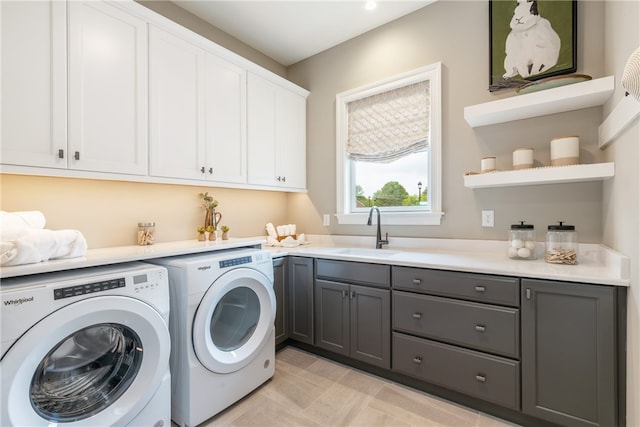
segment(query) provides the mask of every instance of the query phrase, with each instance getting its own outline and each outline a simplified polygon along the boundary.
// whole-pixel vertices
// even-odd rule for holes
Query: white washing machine
[[[170,306],[167,273],[163,267],[138,262],[4,279],[0,287],[1,310],[0,375],[0,426],[170,426],[171,377],[169,368],[170,340],[168,325]]]
[[[271,254],[266,250],[240,249],[152,260],[168,268],[171,299],[171,310],[170,331],[172,338],[171,368],[172,372],[172,420],[182,426],[195,426],[225,409],[254,390],[275,374],[275,337],[274,324],[276,304],[273,282],[273,268]]]

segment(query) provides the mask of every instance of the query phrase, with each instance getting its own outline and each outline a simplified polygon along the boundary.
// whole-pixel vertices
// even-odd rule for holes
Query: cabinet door
[[[391,355],[390,308],[390,291],[388,290],[351,285],[350,290],[350,356],[361,361],[390,370]]]
[[[246,183],[246,71],[239,67],[213,55],[206,54],[205,85],[206,89],[205,98],[206,111],[205,115],[206,161],[205,165],[207,179],[221,182]]]
[[[150,55],[149,76],[150,118],[149,122],[150,134],[150,175],[164,177],[195,179],[205,179],[205,145],[204,128],[200,124],[204,122],[205,115],[203,74],[205,53],[202,49],[172,34],[151,26],[149,32]]]
[[[575,426],[617,426],[616,355],[615,287],[563,283],[538,280],[522,279],[521,311],[522,321],[522,409],[524,413],[559,424]]]
[[[287,295],[287,277],[286,272],[287,263],[285,258],[278,258],[273,260],[274,274],[274,290],[276,298],[275,336],[276,344],[280,344],[287,339],[287,318],[288,318],[286,309],[288,300]]]
[[[349,355],[350,349],[350,341],[349,314],[350,310],[349,303],[349,285],[340,283],[321,280],[316,280],[315,287],[315,308],[316,336],[315,345],[339,354]]]
[[[261,77],[248,73],[247,80],[248,94],[247,92],[248,150],[248,182],[252,184],[274,186],[278,185],[276,174],[276,157],[278,153],[276,149],[276,106],[276,86]]]
[[[277,92],[275,108],[276,108],[276,155],[275,159],[276,167],[276,178],[283,187],[306,189],[306,98],[281,88]]]
[[[289,309],[289,317],[288,321],[289,331],[289,338],[309,344],[314,344],[313,293],[313,258],[299,257],[289,257],[288,261]]]
[[[6,164],[67,168],[67,107],[66,2],[60,1],[1,1],[0,6],[1,78],[1,133],[0,144],[2,152],[1,161]]]
[[[111,4],[104,2],[87,2],[71,1],[69,8],[69,168],[84,170],[147,175],[147,113],[148,109],[147,82],[147,26],[145,21],[130,14]]]

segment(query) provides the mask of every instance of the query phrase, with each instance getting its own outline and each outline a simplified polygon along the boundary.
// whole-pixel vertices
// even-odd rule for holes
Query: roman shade
[[[429,80],[401,87],[347,103],[348,123],[346,151],[350,159],[361,161],[387,163],[412,153],[423,151],[427,149],[429,141]]]

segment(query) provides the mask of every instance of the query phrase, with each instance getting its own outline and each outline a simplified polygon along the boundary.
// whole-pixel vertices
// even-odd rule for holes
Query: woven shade
[[[350,159],[362,161],[387,163],[412,153],[423,151],[428,148],[429,124],[429,81],[423,81],[348,103],[348,135],[346,150]]]

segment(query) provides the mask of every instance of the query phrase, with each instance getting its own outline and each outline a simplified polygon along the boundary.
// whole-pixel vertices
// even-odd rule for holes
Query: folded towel
[[[86,255],[87,249],[87,243],[82,233],[76,230],[58,230],[36,229],[29,229],[17,239],[10,241],[3,239],[0,245],[0,266],[8,266],[42,262],[50,259],[65,258],[72,258]]]
[[[32,211],[12,212],[0,211],[0,233],[1,241],[9,241],[14,240],[23,235],[30,229],[43,229],[46,222],[44,215],[38,211]]]
[[[272,236],[267,236],[267,241],[266,246],[283,247],[293,247],[308,244],[308,243],[304,234],[300,234],[295,238],[289,236],[279,242],[277,238],[270,237]]]

